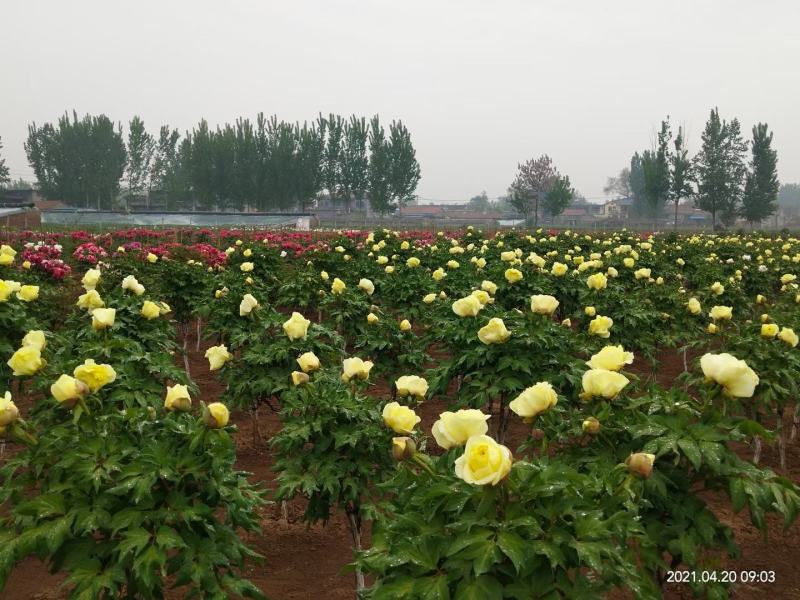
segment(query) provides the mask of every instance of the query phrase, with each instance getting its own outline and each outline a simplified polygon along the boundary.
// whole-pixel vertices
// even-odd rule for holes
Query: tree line
[[[409,132],[401,120],[393,121],[385,128],[377,115],[368,121],[365,117],[319,116],[314,122],[292,123],[259,114],[254,122],[245,117],[212,129],[204,119],[184,134],[165,124],[155,136],[148,132],[142,119],[136,116],[129,122],[125,139],[121,124],[112,122],[106,115],[78,117],[75,111],[63,115],[56,123],[30,124],[25,149],[42,195],[84,208],[112,209],[130,199],[162,198],[167,209],[188,208],[206,210],[303,210],[312,205],[324,192],[335,206],[350,210],[353,202],[366,201],[380,214],[390,213],[414,198],[421,172]]]
[[[777,175],[777,153],[772,147],[773,134],[765,123],[759,123],[752,127],[752,139],[748,142],[743,139],[739,119],[728,121],[720,118],[718,108],[713,108],[701,137],[701,149],[693,158],[688,157],[684,128],[679,127],[674,138],[668,116],[662,123],[653,148],[634,153],[629,166],[621,170],[618,176],[608,178],[605,193],[614,193],[632,200],[632,211],[636,216],[658,218],[662,216],[668,204],[673,203],[676,226],[678,218],[678,207],[683,199],[692,199],[696,207],[711,213],[714,228],[718,219],[725,225],[732,225],[740,216],[752,225],[760,222],[776,212],[780,186]]]
[[[530,159],[518,165],[516,177],[508,189],[508,203],[525,217],[526,222],[532,218],[534,227],[538,226],[540,211],[554,218],[563,212],[575,197],[576,193],[572,187],[568,176],[562,175],[555,166],[551,158],[546,154],[534,159]]]

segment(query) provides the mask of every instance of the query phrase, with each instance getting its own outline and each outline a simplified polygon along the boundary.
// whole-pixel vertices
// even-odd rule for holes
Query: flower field
[[[800,376],[800,240],[789,235],[739,234],[701,235],[508,231],[492,235],[470,228],[453,232],[126,230],[105,233],[5,231],[0,234],[0,503],[0,586],[3,598],[257,598],[486,599],[523,598],[798,597],[800,490],[798,380]]]

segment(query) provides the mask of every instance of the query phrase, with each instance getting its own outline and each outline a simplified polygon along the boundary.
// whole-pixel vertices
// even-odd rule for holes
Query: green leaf
[[[500,549],[513,563],[517,573],[519,573],[524,565],[526,552],[525,553],[526,544],[522,537],[513,532],[507,531],[502,531],[498,534],[497,541],[497,545]]]
[[[137,528],[125,532],[122,537],[123,538],[118,547],[120,554],[120,558],[124,558],[127,554],[131,553],[135,556],[139,554],[143,549],[151,543],[151,533],[142,528]]]
[[[566,563],[566,559],[561,549],[556,545],[548,541],[542,540],[537,540],[529,544],[530,549],[536,554],[545,555],[551,565],[551,569],[557,566],[564,566]]]
[[[502,600],[503,592],[502,586],[495,578],[488,575],[482,575],[472,580],[462,580],[456,589],[455,596],[458,600]]]
[[[735,477],[730,480],[729,487],[729,491],[734,512],[737,513],[744,508],[746,501],[746,496],[744,488],[744,483],[742,479],[738,477]]]
[[[160,547],[168,549],[181,548],[187,547],[185,543],[179,534],[172,528],[165,526],[160,526],[156,535],[156,544]]]
[[[422,578],[417,580],[415,586],[415,591],[418,597],[422,600],[450,600],[450,594],[447,575],[437,575],[437,576]]]
[[[678,440],[678,445],[692,464],[695,469],[699,469],[702,464],[702,459],[700,451],[697,444],[693,440],[686,438]]]

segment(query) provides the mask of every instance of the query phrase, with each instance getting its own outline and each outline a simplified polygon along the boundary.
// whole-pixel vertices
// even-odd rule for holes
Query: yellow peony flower
[[[148,320],[152,320],[160,316],[161,312],[157,304],[147,299],[143,304],[140,312],[141,316]]]
[[[434,293],[430,293],[423,297],[423,302],[427,304],[431,304],[432,303],[436,300],[436,296]]]
[[[364,361],[357,357],[351,357],[353,358],[344,359],[342,364],[343,366],[342,381],[349,382],[352,378],[364,380],[368,379],[370,370],[375,365],[370,361]]]
[[[428,383],[424,378],[413,375],[406,375],[398,378],[395,382],[395,386],[400,397],[413,396],[419,400],[423,400],[428,390]]]
[[[45,364],[41,356],[41,352],[37,347],[31,346],[21,346],[11,357],[6,363],[12,370],[14,376],[29,376],[34,374],[42,368]]]
[[[455,461],[455,472],[457,476],[466,482],[475,485],[497,485],[508,475],[512,466],[512,454],[508,448],[499,444],[489,436],[483,435],[470,437],[466,444],[463,455]]]
[[[601,397],[605,399],[610,400],[617,396],[621,391],[629,382],[628,378],[617,372],[600,368],[593,368],[583,374],[582,381],[583,392],[579,395],[583,400],[588,400],[594,397]]]
[[[19,411],[12,399],[11,392],[6,391],[3,397],[0,398],[0,427],[4,428],[16,421],[19,416]]]
[[[587,278],[586,284],[590,289],[597,290],[605,289],[607,286],[607,278],[605,274],[599,273],[595,273]]]
[[[122,281],[121,286],[123,290],[130,291],[134,293],[135,295],[140,296],[145,293],[145,287],[141,284],[138,281],[133,275],[127,275]]]
[[[440,414],[440,418],[435,422],[432,428],[432,435],[439,446],[446,450],[456,446],[463,446],[470,437],[485,434],[488,430],[487,420],[491,417],[476,409],[467,409],[454,412],[447,411]]]
[[[565,264],[558,262],[554,262],[551,268],[551,272],[554,276],[559,277],[564,276],[568,272],[568,268]]]
[[[27,302],[31,302],[36,300],[39,296],[39,286],[29,285],[23,285],[17,293],[16,296],[18,299]]]
[[[716,295],[720,295],[724,293],[725,289],[723,285],[718,281],[713,283],[710,288],[712,292]]]
[[[651,269],[647,268],[640,268],[634,272],[635,280],[644,279],[649,279],[651,276]]]
[[[467,296],[467,297],[456,300],[452,305],[453,312],[460,317],[472,317],[476,316],[483,306],[477,298],[473,296]]]
[[[148,253],[146,257],[146,259],[149,263],[153,263],[157,262],[158,258],[158,256],[152,253]]]
[[[490,318],[489,323],[478,331],[478,337],[481,342],[487,345],[504,343],[510,338],[511,334],[506,328],[502,318]]]
[[[489,293],[483,290],[474,290],[470,295],[478,299],[482,306],[484,306],[490,303],[493,303],[493,300]]]
[[[252,272],[254,268],[254,263],[252,262],[244,262],[240,264],[240,271],[243,272]]]
[[[605,347],[591,357],[586,363],[591,369],[603,369],[611,371],[620,371],[624,366],[632,363],[634,359],[634,353],[624,351],[623,346],[619,345],[614,346],[610,345]]]
[[[522,272],[514,268],[510,268],[505,271],[504,275],[506,280],[511,284],[515,283],[523,279],[523,275]]]
[[[191,399],[187,385],[177,384],[172,386],[167,386],[167,391],[164,406],[169,411],[174,411],[188,412],[191,408]]]
[[[342,280],[337,277],[332,283],[331,289],[331,293],[337,295],[343,293],[346,288],[346,284]]]
[[[212,429],[218,429],[223,428],[229,423],[229,411],[225,405],[219,402],[214,402],[204,407],[202,419],[206,426]]]
[[[755,388],[759,382],[758,376],[747,364],[744,360],[740,360],[727,353],[717,354],[707,353],[701,357],[700,364],[704,375],[708,381],[713,381],[722,386],[726,395],[741,398],[749,398],[753,396]]]
[[[732,317],[732,307],[726,306],[713,306],[709,314],[712,319],[716,321],[721,320],[730,320]]]
[[[397,402],[390,402],[384,406],[382,413],[384,423],[394,431],[401,434],[410,434],[416,425],[421,419],[411,408],[401,405]]]
[[[293,371],[291,374],[291,378],[293,385],[298,386],[302,385],[309,382],[310,378],[308,374],[301,371]]]
[[[0,279],[0,302],[6,302],[13,292],[18,291],[15,285],[11,285],[16,282],[7,281]]]
[[[40,352],[44,350],[47,344],[46,337],[43,331],[39,330],[30,330],[23,338],[20,346],[30,346],[39,350]]]
[[[63,373],[50,387],[51,394],[56,401],[69,408],[73,407],[79,398],[83,397],[88,391],[87,386],[79,380]]]
[[[420,266],[420,260],[416,257],[411,257],[406,261],[406,265],[411,268],[415,268]]]
[[[556,298],[550,295],[533,295],[531,298],[531,309],[534,314],[552,315],[560,304]]]
[[[585,315],[589,317],[593,317],[596,316],[596,308],[593,306],[585,306],[584,311]]]
[[[497,289],[497,285],[489,280],[484,280],[481,284],[481,289],[487,292],[493,296],[496,294]]]
[[[379,317],[373,313],[371,311],[367,316],[367,320],[368,324],[373,325],[379,322]]]
[[[517,415],[526,419],[531,419],[551,408],[557,404],[558,399],[557,394],[549,382],[539,382],[534,385],[525,389],[517,398],[510,402],[509,407]]]
[[[226,363],[233,358],[232,354],[227,349],[226,345],[211,346],[207,349],[204,355],[209,361],[209,369],[212,371],[218,370],[223,367]]]
[[[373,282],[365,278],[361,278],[358,284],[358,288],[364,291],[369,295],[373,295],[375,288]]]
[[[613,320],[608,317],[599,315],[592,320],[589,324],[589,328],[588,330],[591,335],[596,335],[603,338],[610,338],[610,330],[613,325]]]
[[[761,326],[760,335],[765,338],[771,339],[776,337],[779,333],[779,326],[773,323],[771,324],[764,324]]]
[[[91,290],[78,297],[76,305],[81,308],[91,311],[97,308],[101,308],[105,306],[104,302],[96,290]]]
[[[696,315],[701,313],[702,309],[700,302],[693,296],[686,304],[688,310],[691,314]]]
[[[785,327],[781,329],[778,335],[779,339],[791,347],[796,347],[800,339],[796,333],[790,328]]]
[[[410,321],[407,319],[405,319],[400,322],[399,327],[400,331],[405,332],[410,331],[412,328]]]
[[[117,375],[113,367],[107,364],[98,364],[92,359],[87,359],[84,364],[76,367],[73,372],[74,377],[85,384],[92,393],[97,391],[106,385],[115,381]]]
[[[91,311],[92,321],[92,327],[96,330],[101,330],[109,328],[113,326],[115,321],[116,309],[110,308],[98,308]]]
[[[317,370],[321,368],[321,364],[319,358],[314,353],[309,351],[299,356],[296,361],[304,373],[309,373]]]
[[[101,277],[101,270],[92,268],[86,271],[81,281],[83,286],[86,291],[94,290],[98,284]]]
[[[305,339],[311,321],[307,319],[297,312],[293,312],[291,318],[283,323],[283,329],[289,339],[293,341],[299,339]]]
[[[240,316],[244,316],[249,315],[252,311],[260,306],[257,300],[249,293],[244,295],[240,303],[239,312]]]

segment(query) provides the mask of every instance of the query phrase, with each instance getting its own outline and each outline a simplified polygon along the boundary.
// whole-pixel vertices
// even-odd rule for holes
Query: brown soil
[[[352,558],[349,530],[342,515],[335,515],[327,525],[308,528],[301,522],[303,503],[298,499],[290,504],[288,522],[282,518],[279,504],[268,505],[263,511],[262,535],[248,535],[247,542],[267,559],[262,564],[248,564],[245,574],[273,600],[336,600],[355,597],[353,574],[341,572]],[[775,584],[738,584],[730,594],[736,598],[760,598],[768,595],[775,600],[800,598],[800,570],[796,567],[800,556],[800,525],[796,524],[785,532],[779,519],[770,518],[766,538],[751,525],[746,510],[734,515],[726,496],[720,494],[706,494],[705,499],[722,521],[731,527],[741,548],[741,557],[737,559],[722,558],[718,570],[753,571],[775,571]],[[60,587],[63,576],[49,574],[45,565],[36,559],[27,559],[14,570],[1,597],[8,600],[59,599],[67,597]],[[252,417],[246,413],[234,412],[233,420],[239,427],[237,438],[239,468],[252,473],[251,480],[262,482],[268,488],[273,487],[272,455],[265,443],[254,445]],[[197,353],[190,338],[190,371],[203,393],[203,400],[210,402],[218,397],[223,388],[203,357],[205,346]],[[787,451],[788,470],[782,471],[778,465],[777,449],[765,444],[762,456],[762,464],[800,483],[800,439],[789,444]],[[660,366],[654,377],[667,387],[683,370],[683,356],[669,350],[661,356]],[[427,430],[445,407],[442,401],[430,401],[420,408],[423,428]],[[278,431],[280,424],[276,415],[263,408],[258,418],[261,434],[268,437]],[[521,443],[528,431],[516,420],[512,420],[508,443],[513,448]],[[666,597],[672,599],[693,597],[687,585],[673,584],[666,589]],[[632,370],[644,378],[652,372],[647,366],[635,364]],[[380,382],[373,391],[379,396],[388,396],[388,386]],[[743,457],[750,457],[749,448],[736,448]],[[791,418],[787,415],[784,428],[791,428]]]

